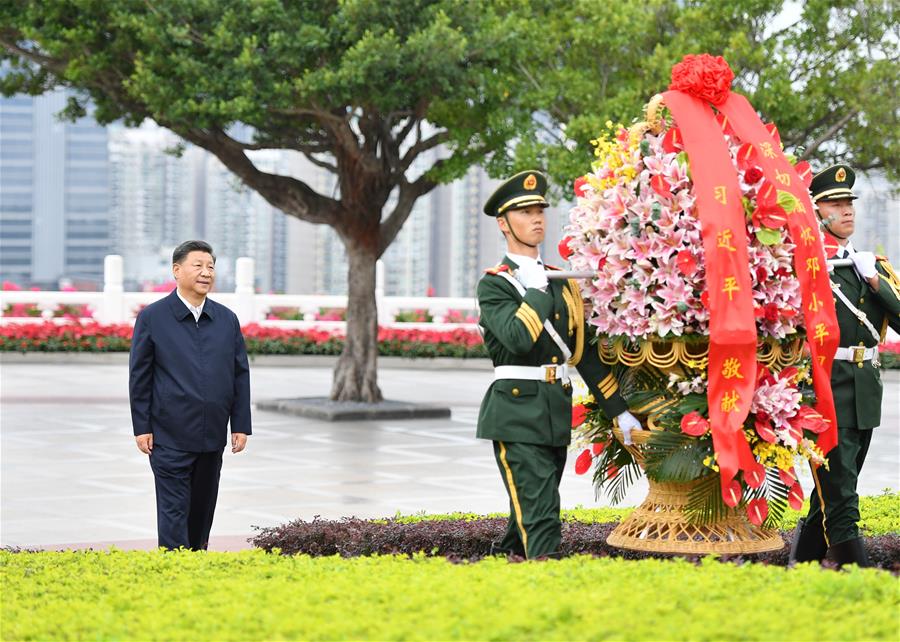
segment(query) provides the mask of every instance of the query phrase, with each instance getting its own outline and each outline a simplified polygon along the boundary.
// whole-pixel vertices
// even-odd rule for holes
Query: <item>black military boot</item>
[[[839,567],[848,564],[855,564],[860,567],[866,567],[870,566],[866,551],[863,542],[861,538],[858,538],[842,542],[830,547],[827,552],[828,559],[834,561]]]
[[[796,527],[791,545],[789,556],[789,563],[798,563],[812,561],[822,561],[826,556],[828,549],[821,529],[807,524],[805,519],[800,518]]]

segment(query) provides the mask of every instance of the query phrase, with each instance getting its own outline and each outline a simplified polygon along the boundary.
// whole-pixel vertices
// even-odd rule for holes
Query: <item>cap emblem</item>
[[[846,170],[842,167],[837,170],[835,177],[836,182],[844,182],[847,177]]]
[[[523,188],[527,190],[532,190],[536,188],[537,184],[537,177],[533,174],[528,174],[523,182]]]

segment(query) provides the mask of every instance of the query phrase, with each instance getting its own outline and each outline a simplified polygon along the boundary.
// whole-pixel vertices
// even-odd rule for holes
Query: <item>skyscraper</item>
[[[199,236],[194,174],[197,170],[198,157],[206,152],[189,146],[180,157],[170,153],[181,140],[167,130],[149,124],[138,129],[110,128],[109,138],[111,205],[114,251],[123,256],[126,287],[138,289],[147,282],[164,282],[171,279],[171,258],[173,249],[182,241]]]
[[[73,123],[59,121],[57,114],[66,104],[66,92],[61,90],[34,98],[28,96],[0,97],[0,277],[30,285],[56,287],[60,279],[68,279],[86,287],[99,287],[102,282],[104,256],[111,251],[107,132],[88,116]]]

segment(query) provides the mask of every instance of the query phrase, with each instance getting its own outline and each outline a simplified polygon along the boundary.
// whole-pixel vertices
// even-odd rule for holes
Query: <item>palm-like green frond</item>
[[[721,497],[720,474],[712,473],[701,478],[695,487],[690,492],[688,502],[684,510],[685,516],[690,523],[697,524],[710,524],[725,517],[728,509]]]
[[[683,434],[655,430],[644,447],[645,471],[649,478],[662,482],[689,482],[702,476],[710,470],[703,464],[704,458],[710,455],[708,446],[694,438]]]

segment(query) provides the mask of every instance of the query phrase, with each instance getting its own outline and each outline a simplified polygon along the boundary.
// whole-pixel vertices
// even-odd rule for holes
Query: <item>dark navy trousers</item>
[[[159,546],[168,549],[175,549],[182,547],[193,550],[203,550],[207,549],[216,504],[223,454],[222,450],[211,452],[186,452],[154,444],[149,460],[155,477],[158,537]]]

